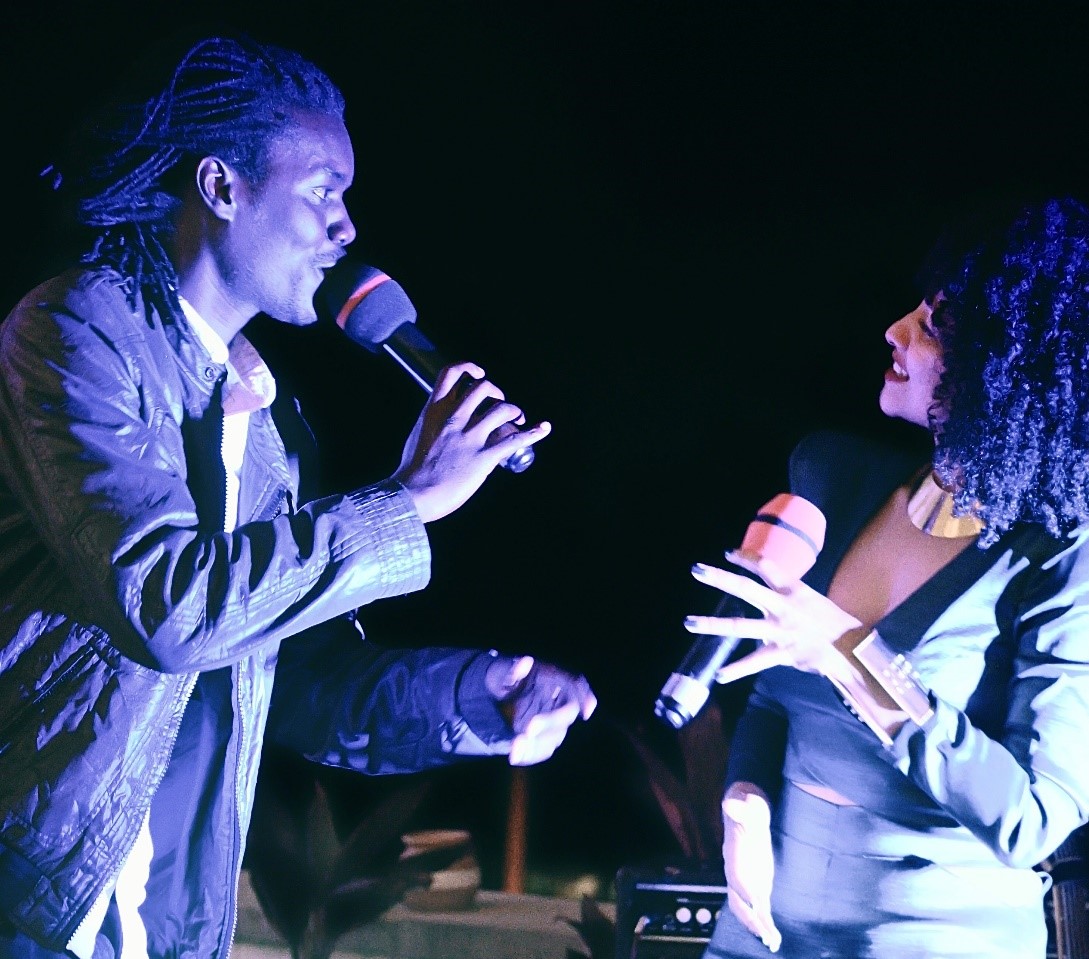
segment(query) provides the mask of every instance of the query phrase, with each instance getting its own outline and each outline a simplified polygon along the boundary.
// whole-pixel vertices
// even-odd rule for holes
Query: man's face
[[[300,111],[282,135],[270,145],[267,174],[261,184],[240,184],[238,209],[222,252],[222,271],[233,299],[252,310],[294,325],[307,325],[317,320],[313,299],[327,269],[343,256],[343,248],[356,237],[343,197],[354,177],[354,157],[351,142],[343,122],[333,117]]]

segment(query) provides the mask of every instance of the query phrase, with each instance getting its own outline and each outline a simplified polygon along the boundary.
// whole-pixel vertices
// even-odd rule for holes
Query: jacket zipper
[[[227,893],[230,910],[229,934],[223,959],[230,959],[238,923],[238,885],[241,873],[241,846],[242,842],[241,813],[243,806],[242,781],[242,770],[247,748],[247,731],[244,715],[244,705],[242,699],[243,664],[252,658],[248,657],[237,664],[234,688],[240,734],[238,751],[236,750],[234,783],[235,801],[232,868]],[[227,504],[230,494],[226,452],[226,432],[224,424],[221,434],[221,458],[224,464],[225,485],[224,496],[224,527],[226,530]],[[254,427],[254,418],[250,416],[247,423],[247,435],[245,441],[244,461],[250,460],[254,454],[251,447],[250,434]],[[282,500],[282,490],[278,496],[266,497],[266,502],[277,507],[273,515],[279,515],[278,503]],[[266,519],[261,510],[254,508],[254,519]],[[239,508],[241,505],[241,474],[237,496]],[[236,524],[239,512],[236,508]]]
[[[227,456],[227,438],[226,417],[224,416],[220,428],[221,435],[220,440],[220,460],[223,467],[224,484],[223,489],[223,508],[221,518],[221,525],[224,530],[228,530],[228,518],[231,490],[230,469]]]
[[[240,790],[241,766],[245,745],[245,727],[241,689],[242,666],[240,661],[235,668],[234,688],[236,709],[240,734],[235,758],[234,781],[235,807],[233,819],[232,852],[230,872],[226,890],[228,906],[230,910],[229,929],[223,959],[229,959],[232,950],[237,924],[237,885],[240,872],[238,865],[240,838]],[[222,525],[229,536],[232,531],[228,522],[231,496],[230,466],[228,462],[226,417],[224,416],[221,428],[220,456],[224,472],[224,491]],[[241,497],[241,488],[236,494],[236,520]],[[249,447],[248,431],[251,424],[247,421],[247,435],[244,442]]]

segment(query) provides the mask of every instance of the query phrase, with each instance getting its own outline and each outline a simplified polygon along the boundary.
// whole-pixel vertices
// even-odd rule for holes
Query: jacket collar
[[[250,412],[270,406],[276,395],[275,379],[255,348],[241,333],[235,334],[229,349],[217,332],[207,323],[187,300],[178,295],[178,301],[187,322],[214,362],[225,365],[227,373],[223,394],[224,416]]]

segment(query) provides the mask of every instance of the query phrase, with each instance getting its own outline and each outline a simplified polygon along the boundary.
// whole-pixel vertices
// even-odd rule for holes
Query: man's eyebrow
[[[316,160],[310,167],[310,175],[325,174],[338,182],[345,182],[348,178],[347,174],[340,169],[322,160]]]

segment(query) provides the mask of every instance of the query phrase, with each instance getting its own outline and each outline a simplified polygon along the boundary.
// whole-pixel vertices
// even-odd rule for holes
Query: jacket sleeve
[[[290,638],[280,647],[266,736],[315,762],[371,774],[415,772],[463,757],[508,754],[513,731],[484,687],[484,674],[495,652],[482,650],[438,647],[415,649],[389,649],[365,639],[344,619]]]
[[[739,782],[750,782],[760,787],[774,803],[781,791],[787,738],[787,716],[778,702],[764,691],[764,676],[759,676],[747,701],[746,707],[735,728],[728,756],[726,786]]]
[[[82,300],[56,304],[24,304],[0,326],[0,432],[6,481],[30,516],[49,553],[72,585],[71,605],[79,619],[102,626],[119,652],[148,667],[172,673],[218,668],[303,629],[380,598],[423,588],[429,576],[430,554],[425,530],[406,491],[392,481],[317,500],[267,520],[243,524],[230,534],[200,523],[188,480],[178,413],[162,415],[163,402],[149,410],[145,381],[163,374],[140,366],[136,349],[103,331],[90,306],[80,315]],[[128,316],[134,342],[144,335],[142,317]]]
[[[1012,616],[1013,650],[1004,729],[992,738],[952,704],[934,696],[935,714],[921,727],[908,723],[885,752],[887,759],[993,850],[1001,862],[1020,867],[1036,866],[1089,818],[1089,766],[1083,761],[1089,724],[1089,551],[1084,530],[1069,548],[1042,565]],[[925,662],[917,665],[925,679]],[[1000,649],[1000,640],[994,641],[992,651]]]

